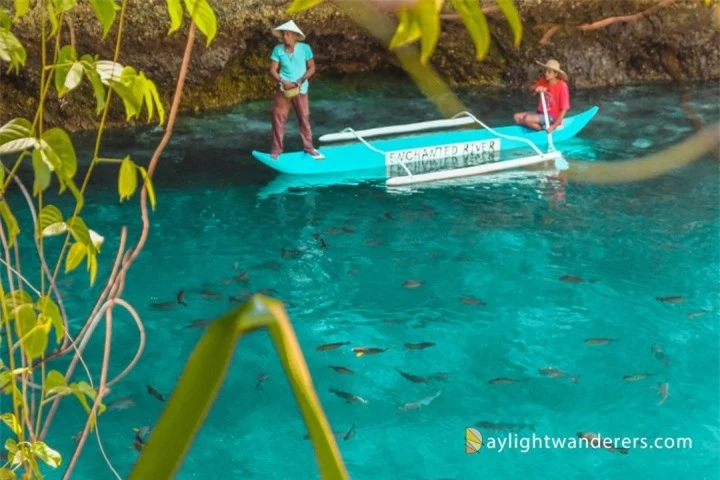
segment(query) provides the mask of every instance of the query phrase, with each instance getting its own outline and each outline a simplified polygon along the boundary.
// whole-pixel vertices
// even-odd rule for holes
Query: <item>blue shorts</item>
[[[545,125],[545,117],[543,112],[537,112],[537,113],[540,117],[540,123],[546,130],[550,125]],[[551,125],[554,124],[556,119],[550,114],[548,114],[548,119]]]

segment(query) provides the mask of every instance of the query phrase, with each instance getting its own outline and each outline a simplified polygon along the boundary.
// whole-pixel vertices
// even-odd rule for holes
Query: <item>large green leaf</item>
[[[35,456],[51,467],[56,468],[60,466],[62,462],[62,458],[59,452],[56,451],[47,446],[44,442],[33,442],[32,447],[33,452]]]
[[[73,8],[76,4],[78,0],[54,0],[55,10],[59,13],[67,12]]]
[[[316,6],[325,1],[323,0],[293,0],[292,4],[288,8],[288,13],[291,14],[298,13]]]
[[[0,29],[3,29],[10,30],[12,21],[11,17],[7,11],[1,7],[0,8]]]
[[[106,96],[105,88],[98,73],[94,59],[87,54],[82,57],[81,61],[86,75],[92,86],[96,101],[97,106],[96,111],[98,114],[103,111],[105,104],[105,94]]]
[[[51,181],[51,172],[47,165],[43,159],[42,150],[34,149],[32,156],[32,163],[34,172],[33,195],[37,195],[47,189]]]
[[[8,247],[12,247],[14,244],[17,236],[20,232],[20,228],[18,223],[9,206],[5,200],[0,200],[0,216],[5,224],[6,232],[8,239]]]
[[[67,225],[64,223],[61,211],[55,205],[48,204],[43,207],[38,217],[38,231],[43,237],[57,235],[67,231]]]
[[[22,426],[18,420],[14,413],[6,413],[1,415],[0,416],[0,420],[8,426],[12,430],[15,435],[20,435],[22,432]]]
[[[59,96],[61,97],[69,91],[68,87],[66,85],[66,80],[71,68],[72,68],[77,60],[77,54],[74,48],[70,45],[64,45],[60,50],[58,54],[58,59],[56,63],[55,74],[55,86]]]
[[[122,160],[120,170],[118,181],[118,186],[121,203],[124,199],[128,199],[135,193],[137,186],[137,174],[136,167],[133,161],[127,156]]]
[[[119,9],[119,7],[114,0],[90,0],[91,4],[96,16],[100,22],[103,28],[103,34],[102,38],[104,39],[113,24],[116,14]]]
[[[14,310],[18,307],[22,305],[28,304],[33,305],[33,299],[27,291],[23,290],[16,290],[13,292],[8,292],[5,296],[5,301],[9,309]]]
[[[27,53],[24,47],[13,33],[4,28],[0,28],[0,59],[10,63],[10,67],[9,70],[19,72],[20,67],[24,66],[27,59]]]
[[[56,127],[48,130],[43,133],[42,138],[47,146],[60,160],[62,167],[62,173],[65,180],[74,178],[77,168],[77,157],[72,143],[68,134],[61,128]]]
[[[398,11],[398,26],[395,33],[390,41],[388,48],[393,49],[397,48],[420,39],[422,35],[417,18],[416,12],[413,10],[405,8]]]
[[[17,308],[15,313],[16,317],[16,328],[18,336],[21,340],[21,344],[24,352],[30,361],[42,356],[44,354],[48,344],[48,329],[46,324],[38,322],[38,318],[32,305],[28,304],[24,304]]]
[[[16,10],[15,18],[16,20],[23,16],[24,15],[29,11],[30,1],[31,0],[15,0]]]
[[[92,247],[93,245],[89,230],[84,220],[80,216],[76,215],[69,220],[68,224],[68,228],[76,241],[82,243],[88,247]]]
[[[72,271],[80,265],[87,254],[88,250],[87,246],[79,242],[75,242],[71,247],[67,255],[66,260],[66,264],[65,273]]]
[[[419,0],[415,8],[417,12],[417,20],[422,32],[421,43],[421,63],[426,64],[434,51],[439,39],[440,31],[441,27],[440,20],[436,6],[436,0]]]
[[[57,343],[60,344],[65,334],[65,327],[60,310],[56,303],[48,296],[46,295],[39,298],[35,306],[35,307],[42,315],[46,316],[55,330]]]
[[[522,21],[519,13],[512,0],[496,0],[499,7],[507,19],[508,21],[514,36],[514,46],[519,47],[522,38],[523,28]]]
[[[0,468],[0,480],[18,480],[14,471],[7,468]]]
[[[192,353],[181,375],[180,379],[129,477],[130,480],[163,478],[174,478],[199,429],[211,408],[226,375],[238,340],[242,335],[264,327],[270,327],[272,337],[289,379],[309,431],[316,453],[321,479],[349,479],[339,452],[337,445],[313,387],[308,368],[290,324],[279,302],[257,295],[246,304],[226,314],[211,324]],[[279,438],[278,448],[283,448]]]
[[[52,370],[47,373],[45,381],[43,385],[44,395],[47,396],[54,395],[66,395],[72,393],[72,389],[68,386],[65,378],[63,374],[56,370]]]
[[[12,140],[15,140],[20,138],[33,137],[32,125],[30,121],[24,118],[16,118],[11,120],[1,127],[0,128],[0,145]]]
[[[206,46],[209,46],[217,32],[217,20],[214,12],[207,0],[185,0],[186,8],[191,17],[195,22],[198,28],[207,38]]]
[[[486,18],[477,0],[452,0],[455,8],[458,12],[462,19],[474,43],[476,51],[476,59],[481,60],[487,55],[491,41],[491,37],[490,32]]]
[[[180,0],[167,0],[167,4],[169,16],[170,16],[171,24],[168,35],[176,31],[180,28],[182,24],[183,10]]]

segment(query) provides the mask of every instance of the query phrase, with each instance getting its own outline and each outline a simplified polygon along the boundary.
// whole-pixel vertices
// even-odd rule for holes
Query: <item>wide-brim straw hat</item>
[[[553,70],[557,72],[566,80],[568,76],[567,73],[563,71],[560,67],[560,63],[556,60],[555,59],[551,59],[544,63],[537,61],[535,62],[542,66]]]
[[[282,31],[288,31],[296,33],[300,36],[300,40],[304,40],[305,36],[303,33],[295,23],[295,22],[291,20],[282,25],[278,26],[272,30],[273,35],[281,39],[282,39]]]

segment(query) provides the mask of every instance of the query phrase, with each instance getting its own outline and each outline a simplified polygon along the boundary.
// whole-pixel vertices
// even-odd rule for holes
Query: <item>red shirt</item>
[[[543,77],[536,82],[531,87],[533,91],[540,86],[546,87],[548,91],[545,94],[546,103],[548,112],[554,119],[558,119],[561,110],[570,110],[569,91],[567,83],[559,78],[553,85]],[[542,101],[538,97],[538,111],[541,115],[543,112]]]

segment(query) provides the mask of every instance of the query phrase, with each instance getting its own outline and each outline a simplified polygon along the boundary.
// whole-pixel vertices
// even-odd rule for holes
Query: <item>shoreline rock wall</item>
[[[642,83],[720,80],[720,30],[713,22],[713,9],[702,0],[675,0],[636,21],[615,23],[600,29],[580,31],[576,26],[614,16],[629,15],[659,4],[661,0],[515,0],[523,21],[523,38],[519,49],[512,46],[510,29],[504,17],[491,13],[487,14],[493,40],[488,56],[482,61],[474,60],[474,48],[462,22],[451,17],[442,19],[442,35],[430,62],[451,87],[489,85],[515,89],[525,87],[539,72],[534,61],[555,57],[569,74],[570,88],[587,88]],[[291,18],[300,25],[315,53],[319,76],[373,71],[401,73],[395,55],[328,3],[291,17],[285,13],[290,1],[272,0],[210,0],[218,16],[218,35],[208,49],[199,31],[182,101],[182,110],[200,112],[229,106],[239,102],[270,97],[273,82],[267,73],[269,53],[276,41],[269,30]],[[157,83],[166,106],[174,89],[189,24],[187,16],[181,30],[168,37],[169,19],[165,0],[128,0],[120,62],[141,70]],[[0,125],[17,116],[32,117],[39,87],[39,14],[37,7],[12,27],[28,51],[28,63],[19,75],[2,73],[0,80]],[[80,88],[59,102],[54,91],[49,96],[45,117],[47,124],[60,124],[72,131],[97,128],[93,96],[86,81]],[[108,60],[113,54],[117,22],[104,41],[88,2],[83,1],[71,12],[79,54],[93,52]],[[119,100],[108,118],[108,125],[121,124],[125,118]],[[549,43],[541,46],[540,41],[552,25],[559,25]],[[15,0],[0,0],[0,5],[13,13]],[[64,27],[63,44],[70,42],[68,29]],[[483,5],[494,5],[493,1],[483,1]],[[55,44],[48,42],[49,52]]]

